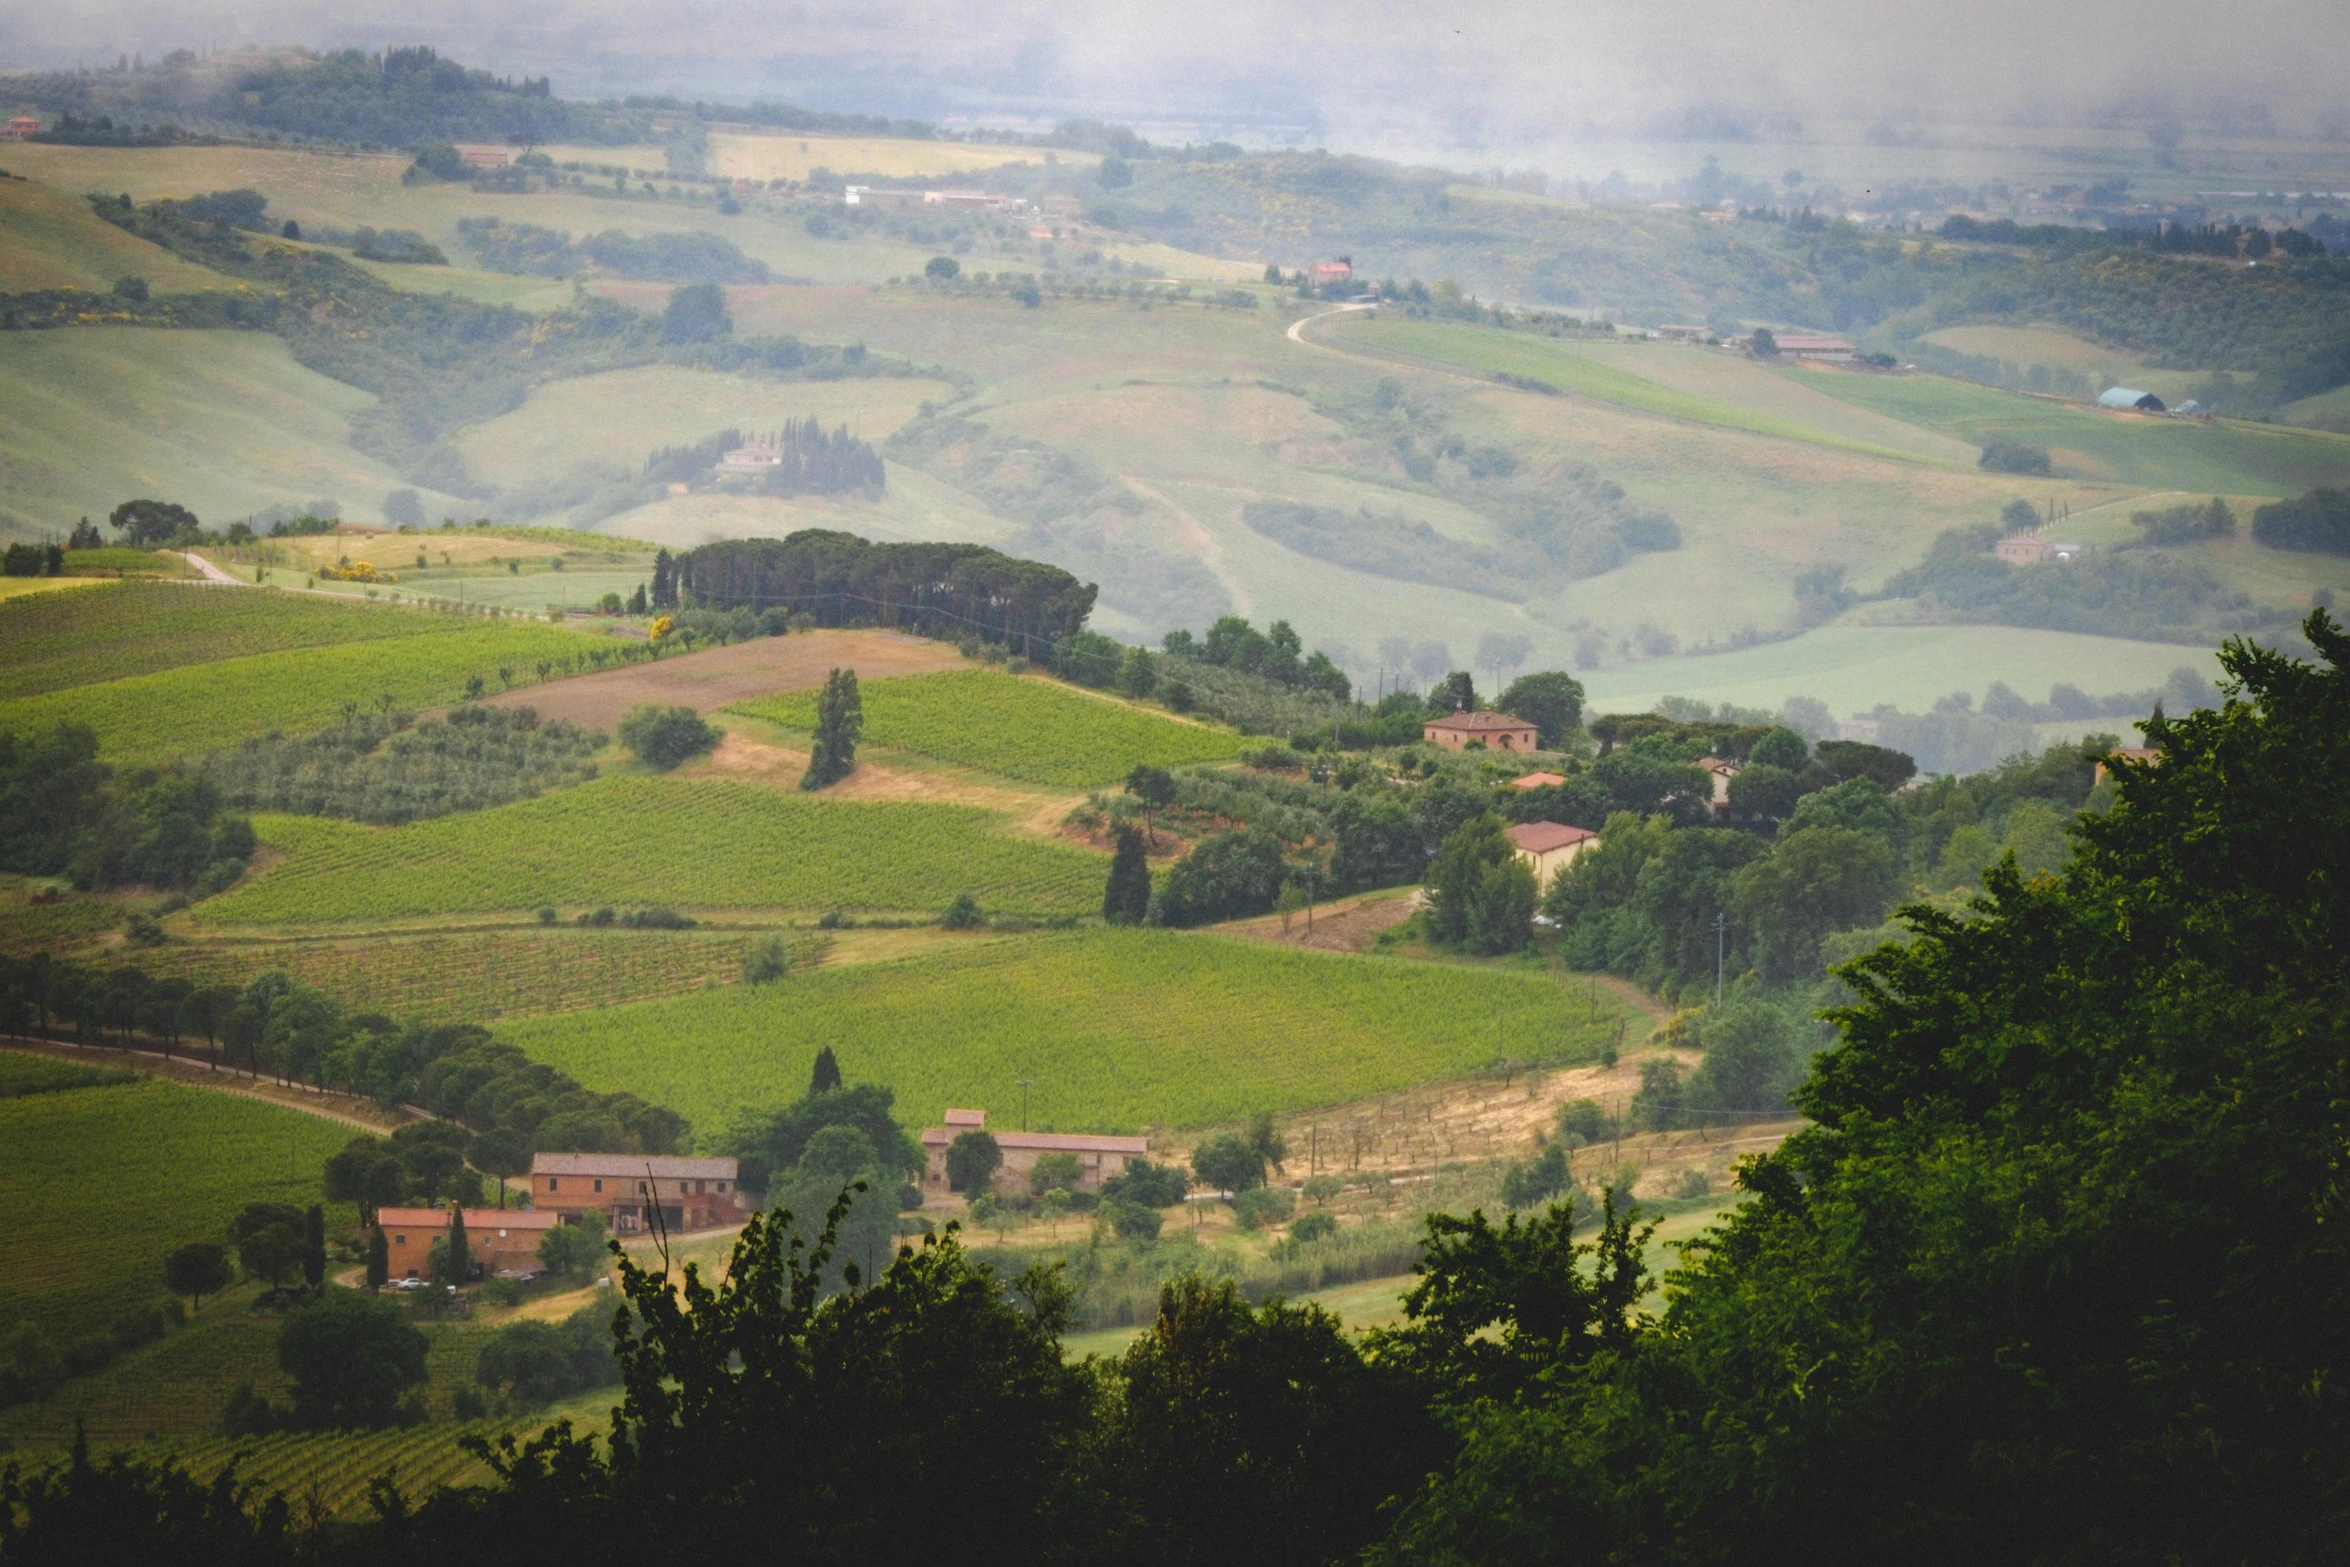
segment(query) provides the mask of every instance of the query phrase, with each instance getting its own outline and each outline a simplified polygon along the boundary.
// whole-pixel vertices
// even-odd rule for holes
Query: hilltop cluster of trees
[[[632,236],[613,229],[574,242],[569,233],[526,223],[510,223],[494,216],[461,218],[456,228],[462,242],[487,270],[555,278],[572,277],[592,269],[618,277],[673,283],[755,284],[770,281],[767,264],[744,255],[730,239],[697,231]]]
[[[757,493],[776,495],[880,493],[887,487],[884,464],[872,444],[850,435],[845,425],[825,433],[817,417],[787,420],[779,430],[748,435],[738,429],[728,429],[689,447],[661,447],[647,459],[643,474],[650,483],[707,482],[726,452],[755,441],[780,454],[781,463],[746,474]]]
[[[2295,498],[2265,504],[2255,511],[2251,533],[2258,541],[2273,548],[2328,554],[2350,554],[2350,489],[2316,487]]]
[[[222,789],[205,778],[171,770],[141,769],[122,772],[100,761],[97,737],[86,725],[61,722],[44,732],[26,735],[0,730],[0,870],[35,876],[66,876],[82,889],[138,884],[210,895],[239,878],[256,845],[251,825],[244,817],[227,814]]]
[[[464,706],[421,724],[409,713],[353,714],[330,728],[294,738],[275,733],[204,755],[190,765],[191,772],[217,786],[226,804],[239,809],[337,817],[383,825],[487,808],[595,777],[596,765],[589,759],[606,737],[560,720],[541,725],[535,709]]]
[[[2282,612],[2262,611],[2244,592],[2229,589],[2210,567],[2191,557],[2154,549],[2117,548],[2074,561],[2016,566],[1992,553],[2004,530],[1997,522],[1946,529],[1931,543],[1921,564],[1894,574],[1884,585],[1887,597],[1919,598],[1960,620],[2138,638],[2208,643],[2216,633],[2249,631],[2290,622]],[[2148,522],[2147,543],[2173,542],[2176,532],[2209,526],[2208,508],[2194,507],[2192,518]]]
[[[68,1026],[77,1040],[131,1046],[137,1034],[166,1050],[202,1051],[213,1066],[367,1097],[387,1106],[417,1104],[473,1133],[519,1139],[527,1150],[675,1153],[691,1148],[691,1124],[675,1113],[628,1095],[595,1093],[470,1024],[399,1023],[379,1013],[352,1010],[325,993],[272,970],[239,987],[149,976],[134,965],[102,970],[35,956],[0,959],[0,1026],[19,1033]]]
[[[722,610],[779,608],[811,616],[818,625],[877,624],[943,637],[978,636],[1039,660],[1083,628],[1097,591],[1057,567],[1011,557],[981,546],[938,543],[878,544],[835,530],[802,530],[785,538],[713,542],[679,557],[679,580],[693,604]]]

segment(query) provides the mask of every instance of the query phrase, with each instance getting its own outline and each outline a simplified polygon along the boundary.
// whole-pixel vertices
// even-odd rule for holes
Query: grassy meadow
[[[1617,1034],[1619,1012],[1536,972],[1309,952],[1212,935],[1091,928],[793,976],[775,985],[721,989],[652,1003],[502,1024],[498,1036],[600,1090],[626,1089],[676,1109],[713,1133],[746,1109],[783,1103],[800,1093],[817,1047],[831,1045],[849,1079],[891,1085],[908,1124],[931,1124],[948,1104],[1014,1114],[1027,1077],[1031,1125],[1067,1131],[1135,1131],[1154,1124],[1186,1127],[1384,1093],[1475,1071],[1498,1058],[1584,1060]]]
[[[1179,719],[1041,679],[971,670],[860,683],[865,739],[873,744],[980,769],[1019,781],[1074,788],[1115,783],[1139,764],[1172,767],[1235,759],[1251,742],[1232,731]],[[816,693],[803,691],[738,704],[731,710],[797,730],[814,729]]]
[[[0,1279],[0,1322],[32,1321],[60,1342],[164,1293],[162,1257],[188,1241],[217,1239],[246,1203],[264,1200],[306,1205],[320,1200],[320,1163],[349,1140],[350,1130],[323,1119],[237,1096],[148,1079],[134,1083],[0,1098],[0,1210],[9,1213],[23,1248],[17,1261]],[[347,1208],[333,1222],[354,1222]]]
[[[955,805],[818,799],[746,783],[618,775],[500,808],[384,829],[289,815],[256,817],[256,830],[283,861],[195,908],[191,917],[205,927],[381,922],[490,911],[666,904],[699,909],[738,907],[936,911],[967,890],[990,912],[1091,913],[1099,904],[1107,860],[1074,846],[1012,836],[987,811]]]

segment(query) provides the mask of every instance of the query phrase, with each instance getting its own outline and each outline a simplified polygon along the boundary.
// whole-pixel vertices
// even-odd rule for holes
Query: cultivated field
[[[235,289],[235,281],[205,267],[188,262],[95,216],[80,193],[15,179],[0,179],[0,293],[72,288],[104,293],[123,277],[143,277],[153,289],[174,292]],[[104,300],[92,299],[92,310],[104,310]]]
[[[710,136],[711,171],[737,179],[806,181],[810,170],[821,168],[843,175],[925,178],[980,171],[1009,165],[1043,163],[1044,150],[1022,146],[874,137],[852,137],[771,133],[717,132]],[[1097,154],[1065,150],[1054,153],[1057,162],[1089,168],[1101,161]],[[640,149],[658,163],[660,149]],[[582,157],[594,156],[597,150],[581,149]],[[627,162],[625,158],[607,157],[604,161]]]
[[[337,604],[311,597],[125,581],[94,587],[76,596],[34,596],[0,606],[0,701],[196,665],[268,653],[478,629],[456,619],[382,607]]]
[[[166,1253],[189,1241],[218,1239],[230,1220],[249,1202],[267,1200],[305,1205],[320,1200],[320,1162],[350,1138],[348,1127],[237,1096],[146,1080],[133,1084],[0,1098],[0,1204],[23,1242],[22,1255],[0,1280],[0,1321],[32,1320],[58,1341],[103,1325],[117,1312],[163,1296],[161,1264]],[[354,1222],[347,1208],[333,1222]]]
[[[276,730],[295,732],[323,727],[339,719],[347,702],[372,711],[387,697],[392,708],[417,710],[460,700],[469,679],[479,676],[492,691],[503,687],[502,668],[517,684],[531,681],[539,661],[584,654],[592,643],[587,636],[540,623],[458,621],[449,631],[249,655],[0,702],[0,729],[30,732],[67,719],[96,729],[107,761],[156,763]]]
[[[362,923],[488,911],[666,904],[699,909],[735,907],[936,911],[967,890],[991,911],[1041,914],[1090,912],[1098,907],[1107,861],[1073,846],[1011,837],[987,811],[957,806],[822,800],[742,782],[610,776],[516,805],[385,829],[300,817],[256,817],[259,836],[285,859],[190,912],[199,926]]]
[[[609,731],[631,707],[644,703],[690,706],[703,713],[775,693],[820,686],[834,666],[856,669],[862,682],[961,666],[965,661],[952,645],[887,631],[819,630],[775,638],[757,638],[573,678],[549,687],[492,698],[496,704],[533,706],[545,718],[560,718]]]
[[[867,741],[978,769],[1021,781],[1072,788],[1116,782],[1138,765],[1176,766],[1232,759],[1251,743],[1235,733],[1083,693],[1041,678],[1022,678],[978,669],[859,684]],[[735,710],[797,730],[814,729],[815,694],[802,692],[738,705]]]
[[[502,1025],[499,1035],[596,1088],[632,1090],[717,1131],[745,1109],[784,1103],[800,1092],[816,1048],[831,1044],[850,1080],[887,1083],[912,1121],[930,1122],[948,1105],[983,1107],[1001,1121],[1017,1113],[1020,1078],[1030,1079],[1030,1124],[1063,1130],[1130,1131],[1156,1124],[1184,1127],[1386,1092],[1472,1071],[1501,1057],[1582,1060],[1616,1037],[1622,1008],[1538,974],[1405,960],[1303,952],[1212,935],[1097,929],[795,976],[775,985],[707,992],[636,1006]]]

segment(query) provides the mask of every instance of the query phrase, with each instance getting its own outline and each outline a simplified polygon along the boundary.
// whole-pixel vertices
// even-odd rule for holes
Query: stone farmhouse
[[[612,1234],[641,1235],[658,1227],[681,1232],[740,1225],[748,1215],[741,1202],[736,1159],[622,1154],[540,1153],[535,1156],[530,1178],[533,1205],[561,1216],[564,1222],[576,1222],[592,1211],[601,1211]]]
[[[1004,1160],[996,1175],[996,1184],[1006,1191],[1025,1190],[1037,1160],[1049,1153],[1067,1153],[1078,1159],[1080,1189],[1097,1191],[1105,1180],[1124,1171],[1129,1160],[1148,1154],[1148,1140],[1143,1137],[999,1130],[991,1132]],[[957,1137],[969,1132],[986,1130],[984,1110],[949,1108],[944,1114],[945,1125],[923,1129],[920,1139],[927,1161],[922,1185],[926,1195],[945,1196],[949,1190],[946,1169],[946,1152]]]
[[[1538,728],[1533,724],[1509,714],[1480,710],[1464,711],[1426,722],[1423,726],[1423,740],[1457,751],[1465,749],[1473,742],[1481,742],[1489,749],[1530,753],[1538,748]]]
[[[462,1209],[473,1278],[515,1277],[538,1270],[537,1251],[541,1239],[561,1221],[558,1215],[533,1209]],[[390,1275],[392,1279],[428,1277],[431,1246],[449,1232],[453,1207],[385,1207],[378,1210],[378,1226],[386,1236]]]

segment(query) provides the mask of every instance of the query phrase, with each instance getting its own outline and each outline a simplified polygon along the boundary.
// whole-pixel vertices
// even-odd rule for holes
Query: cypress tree
[[[861,735],[862,711],[855,671],[834,667],[817,699],[817,724],[810,764],[800,783],[800,789],[810,791],[821,789],[848,775],[854,765],[855,746]]]
[[[1130,823],[1123,823],[1117,829],[1114,854],[1105,893],[1102,915],[1112,925],[1139,925],[1148,914],[1151,884],[1142,833]]]
[[[470,1250],[461,1206],[452,1201],[450,1225],[447,1235],[447,1259],[448,1283],[462,1285],[470,1276]]]
[[[381,1289],[388,1281],[389,1266],[388,1243],[384,1232],[380,1226],[371,1227],[366,1264],[366,1282],[370,1290]]]
[[[809,1092],[811,1096],[837,1090],[842,1086],[843,1078],[833,1050],[828,1045],[821,1048],[815,1059]]]
[[[303,1269],[306,1284],[314,1295],[322,1290],[325,1278],[326,1263],[325,1218],[322,1205],[313,1204],[308,1208],[305,1218]]]

